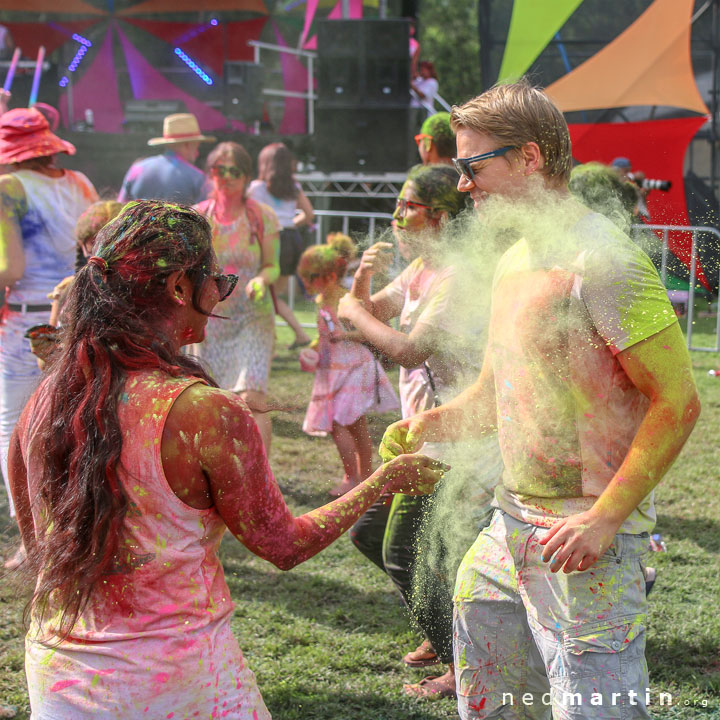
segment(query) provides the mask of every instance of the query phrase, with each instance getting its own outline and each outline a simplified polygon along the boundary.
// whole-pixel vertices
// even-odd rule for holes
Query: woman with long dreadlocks
[[[32,715],[39,720],[84,720],[88,718],[179,718],[221,716],[238,720],[266,720],[269,715],[230,628],[233,604],[216,551],[226,527],[252,552],[287,570],[328,546],[385,492],[429,492],[445,468],[431,459],[405,456],[383,466],[352,491],[325,506],[296,518],[290,513],[268,465],[259,431],[245,402],[233,392],[220,390],[194,359],[181,353],[181,346],[203,340],[206,324],[217,303],[229,295],[238,278],[220,274],[208,222],[191,208],[150,201],[130,204],[99,233],[93,255],[77,275],[67,298],[63,339],[46,377],[25,408],[10,443],[10,484],[28,557],[24,567],[37,580],[29,608],[30,626],[26,641],[26,668]]]

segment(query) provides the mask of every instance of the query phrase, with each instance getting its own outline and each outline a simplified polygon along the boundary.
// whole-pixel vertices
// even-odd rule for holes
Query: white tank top
[[[270,193],[264,181],[256,179],[252,181],[248,189],[248,195],[255,200],[271,207],[275,212],[282,228],[290,228],[294,227],[293,220],[297,210],[297,199],[281,199],[277,198]]]
[[[7,299],[11,303],[49,304],[48,295],[62,279],[74,273],[76,250],[75,227],[77,219],[87,207],[98,199],[97,193],[88,178],[81,173],[65,169],[63,177],[54,178],[32,170],[20,170],[13,173],[22,185],[25,193],[28,211],[20,220],[20,225],[25,263],[24,276],[10,288]]]

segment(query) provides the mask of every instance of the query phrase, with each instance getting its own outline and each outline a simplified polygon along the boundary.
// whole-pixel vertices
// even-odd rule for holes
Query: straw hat
[[[153,138],[148,141],[148,145],[153,146],[159,145],[174,144],[185,142],[214,142],[217,138],[210,136],[206,136],[201,133],[197,119],[194,114],[186,113],[179,113],[166,116],[163,123],[163,137]]]
[[[72,144],[61,139],[50,130],[48,120],[36,108],[17,108],[4,113],[0,118],[0,164],[7,165],[21,162],[39,157],[49,156],[59,153],[75,154],[76,150]]]

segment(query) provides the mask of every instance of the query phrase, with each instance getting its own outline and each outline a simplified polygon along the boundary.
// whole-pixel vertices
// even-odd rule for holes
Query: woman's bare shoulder
[[[190,433],[206,432],[211,428],[215,428],[219,432],[225,431],[236,432],[239,426],[245,426],[252,418],[252,414],[243,400],[232,392],[209,386],[199,382],[191,385],[182,392],[175,401],[167,418],[165,431]]]

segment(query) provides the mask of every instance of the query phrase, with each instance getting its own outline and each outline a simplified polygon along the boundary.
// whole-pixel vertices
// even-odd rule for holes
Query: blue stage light
[[[72,39],[87,47],[91,47],[92,46],[92,42],[77,33],[72,34]]]
[[[174,48],[174,53],[190,68],[208,85],[213,85],[213,79],[206,73],[180,48]]]
[[[75,72],[80,63],[90,47],[92,47],[92,42],[80,35],[76,33],[71,36],[77,42],[81,44],[67,69],[71,72]],[[63,87],[66,85],[60,85]]]
[[[199,25],[193,28],[176,38],[174,42],[180,45],[185,43],[189,40],[194,38],[211,28],[217,26],[219,22],[217,19],[213,18],[210,22]]]

